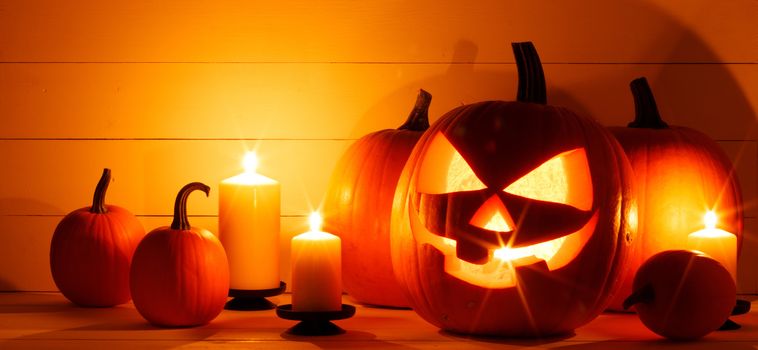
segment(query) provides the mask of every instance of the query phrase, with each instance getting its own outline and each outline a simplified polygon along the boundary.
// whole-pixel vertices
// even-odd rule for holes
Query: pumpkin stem
[[[517,43],[512,43],[512,48],[514,53],[518,74],[518,84],[517,101],[543,104],[547,103],[545,78],[540,59],[532,42],[521,42]]]
[[[628,310],[632,306],[639,303],[649,303],[653,301],[655,297],[654,289],[651,284],[647,284],[642,287],[636,290],[628,297],[624,300],[623,305],[624,310]]]
[[[629,84],[634,98],[635,112],[635,120],[627,125],[628,127],[635,128],[662,129],[668,128],[668,124],[663,121],[659,113],[653,94],[645,77],[641,77],[634,80]]]
[[[111,170],[108,168],[104,168],[103,172],[99,181],[96,187],[93,198],[93,203],[89,211],[96,214],[103,214],[108,212],[108,211],[105,205],[105,197],[109,184],[111,180]]]
[[[200,182],[193,182],[184,186],[178,193],[175,201],[173,221],[171,225],[171,230],[187,230],[191,229],[187,216],[186,203],[190,193],[196,190],[201,190],[208,196],[210,191],[210,187]]]
[[[425,131],[429,128],[428,111],[431,101],[433,95],[420,88],[415,105],[413,108],[404,124],[399,127],[398,130]]]

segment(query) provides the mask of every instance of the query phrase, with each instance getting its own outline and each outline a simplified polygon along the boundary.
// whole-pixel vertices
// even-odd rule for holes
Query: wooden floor
[[[471,338],[441,332],[418,317],[413,311],[370,308],[358,306],[355,317],[337,323],[348,332],[339,336],[316,337],[297,337],[285,333],[294,323],[277,317],[273,310],[253,312],[225,311],[210,324],[202,327],[179,329],[164,329],[151,326],[142,319],[130,304],[108,309],[75,308],[58,293],[0,293],[0,349],[112,349],[122,348],[147,349],[186,348],[320,349],[505,349],[527,347],[534,349],[548,348],[579,349],[685,348],[690,349],[758,349],[758,310],[732,319],[743,325],[741,330],[713,333],[698,342],[679,343],[663,340],[645,329],[634,315],[622,314],[604,314],[589,324],[577,330],[574,335],[558,339],[526,340]],[[289,294],[271,299],[279,303],[289,303]],[[753,301],[753,311],[757,305],[758,301]]]

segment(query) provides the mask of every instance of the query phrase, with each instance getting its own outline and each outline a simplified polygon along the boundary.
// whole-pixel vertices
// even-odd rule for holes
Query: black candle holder
[[[276,315],[283,319],[300,321],[299,323],[287,330],[288,333],[301,336],[318,336],[335,335],[345,333],[345,330],[336,325],[330,321],[350,318],[354,315],[356,310],[354,306],[347,304],[342,304],[341,310],[337,311],[292,311],[292,304],[279,305],[276,310]]]
[[[230,289],[228,295],[234,298],[226,303],[224,308],[228,310],[249,311],[268,310],[276,308],[276,305],[265,298],[268,297],[279,295],[283,293],[286,289],[286,283],[281,280],[278,288],[258,290],[252,290]]]

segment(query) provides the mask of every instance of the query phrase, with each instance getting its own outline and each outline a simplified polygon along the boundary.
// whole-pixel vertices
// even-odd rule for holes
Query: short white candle
[[[312,213],[309,219],[311,230],[296,236],[291,240],[292,274],[292,311],[338,311],[342,309],[341,248],[341,242],[340,238],[332,234],[321,231],[321,216],[317,213]]]
[[[688,237],[687,248],[700,251],[708,255],[721,263],[730,273],[736,283],[737,257],[737,236],[727,231],[716,228],[717,220],[716,214],[712,211],[708,211],[704,217],[705,229],[700,230],[690,234]]]
[[[247,290],[257,290],[278,288],[280,284],[279,267],[280,201],[280,186],[278,182],[257,173],[257,156],[253,153],[248,153],[243,160],[244,173],[224,180],[220,183],[219,196],[219,238],[226,251],[229,262],[230,276],[230,289]]]

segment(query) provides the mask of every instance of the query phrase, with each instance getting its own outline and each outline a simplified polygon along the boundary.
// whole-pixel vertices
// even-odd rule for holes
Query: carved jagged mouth
[[[417,215],[411,215],[411,220],[412,231],[417,242],[421,244],[429,244],[439,251],[444,255],[445,272],[459,279],[475,285],[492,289],[513,287],[518,283],[515,272],[519,267],[538,266],[544,262],[548,270],[556,270],[568,264],[577,256],[594,232],[598,221],[598,215],[596,211],[585,225],[577,231],[552,240],[533,245],[515,248],[505,247],[489,251],[490,257],[486,263],[480,265],[467,262],[458,258],[456,254],[456,241],[429,232],[420,222]]]

